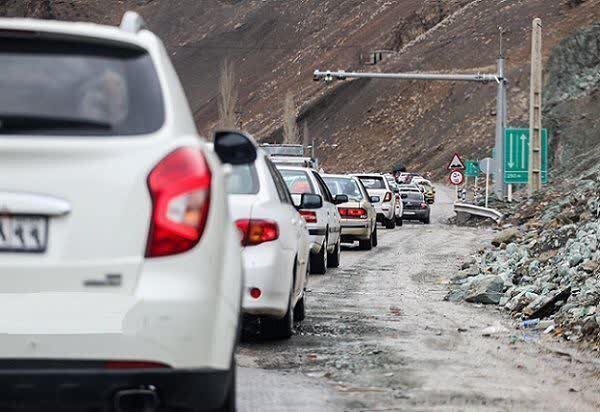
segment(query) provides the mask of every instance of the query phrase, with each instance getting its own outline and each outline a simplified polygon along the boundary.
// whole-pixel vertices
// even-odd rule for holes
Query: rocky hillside
[[[222,61],[226,58],[234,62],[239,78],[240,99],[239,116],[243,127],[261,139],[271,141],[280,139],[280,120],[285,92],[291,91],[300,107],[299,122],[305,121],[318,143],[318,154],[328,170],[386,169],[400,159],[413,169],[429,170],[440,176],[450,153],[456,150],[468,157],[488,156],[494,139],[495,91],[494,85],[375,81],[349,81],[329,85],[313,82],[311,74],[315,68],[327,69],[394,71],[434,71],[493,72],[498,49],[498,25],[504,28],[510,86],[509,118],[512,125],[527,124],[529,33],[532,18],[541,17],[544,23],[544,54],[547,60],[555,47],[581,27],[588,27],[600,19],[600,0],[373,0],[71,0],[0,0],[0,15],[82,20],[116,24],[125,9],[135,9],[145,17],[149,24],[165,41],[185,86],[201,132],[208,134],[216,121],[217,78]],[[587,108],[586,99],[598,103],[594,93],[563,101],[560,93],[549,101],[548,124],[558,131],[556,159],[578,155],[578,146],[571,137],[594,121],[593,116],[569,118],[569,123],[560,120],[566,112],[575,115],[579,104]],[[394,51],[376,66],[364,65],[371,50],[384,49]],[[548,72],[564,70],[574,56],[565,53],[549,62]],[[591,133],[582,142],[597,139],[597,134]]]

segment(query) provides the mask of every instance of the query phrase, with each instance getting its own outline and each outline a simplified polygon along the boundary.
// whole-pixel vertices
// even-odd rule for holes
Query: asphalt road
[[[600,367],[597,360],[537,333],[525,333],[514,328],[515,322],[496,309],[444,302],[447,279],[459,268],[465,257],[482,246],[492,236],[489,230],[448,226],[445,221],[452,215],[451,190],[440,189],[433,209],[432,224],[408,223],[394,230],[379,229],[380,246],[368,252],[345,247],[340,267],[324,276],[312,276],[309,283],[306,320],[297,326],[295,335],[288,341],[245,342],[238,352],[239,378],[239,410],[244,411],[382,411],[417,410],[600,410]]]

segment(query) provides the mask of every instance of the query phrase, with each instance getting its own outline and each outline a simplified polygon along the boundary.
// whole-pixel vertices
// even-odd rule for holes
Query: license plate
[[[416,212],[406,211],[403,213],[406,215],[414,215],[415,213]]]
[[[0,251],[14,252],[40,253],[45,251],[47,246],[47,237],[48,221],[47,217],[41,216],[9,215],[0,215]]]

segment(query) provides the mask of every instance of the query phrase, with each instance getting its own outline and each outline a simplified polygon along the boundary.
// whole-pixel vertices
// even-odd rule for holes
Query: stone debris
[[[503,230],[493,238],[491,246],[483,249],[467,261],[451,279],[447,300],[498,305],[519,320],[541,320],[539,330],[574,342],[586,342],[600,351],[600,212],[600,168],[596,168],[591,174],[547,187],[546,191],[516,204],[506,205],[502,211],[508,217]]]

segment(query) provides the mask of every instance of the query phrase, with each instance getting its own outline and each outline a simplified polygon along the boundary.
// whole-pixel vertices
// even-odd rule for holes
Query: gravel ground
[[[538,333],[515,330],[513,321],[497,310],[447,302],[442,299],[447,292],[447,279],[455,273],[465,257],[491,239],[492,233],[486,229],[464,228],[446,225],[446,219],[453,214],[451,202],[452,191],[440,188],[432,216],[432,224],[408,223],[394,230],[379,229],[380,246],[368,252],[345,248],[340,268],[329,271],[327,275],[310,277],[307,304],[307,319],[296,327],[296,336],[287,341],[248,342],[241,346],[237,357],[240,368],[239,383],[240,411],[302,411],[489,410],[600,410],[600,362],[592,355],[574,350]]]

